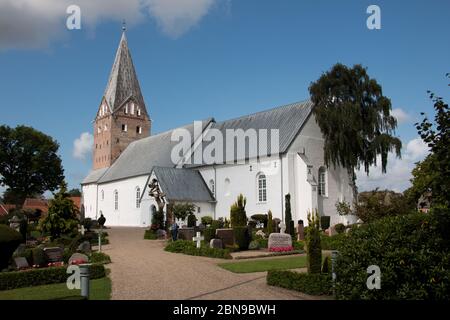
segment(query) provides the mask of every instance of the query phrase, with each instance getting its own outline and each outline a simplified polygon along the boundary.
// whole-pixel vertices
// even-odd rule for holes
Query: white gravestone
[[[277,251],[277,249],[281,249],[285,250],[289,248],[292,248],[292,239],[290,235],[289,234],[285,234],[286,226],[284,222],[280,222],[279,226],[280,228],[280,233],[271,233],[269,236],[268,242],[268,246],[269,250],[272,250]]]
[[[204,240],[204,237],[200,235],[202,234],[200,232],[196,232],[196,237],[191,238],[194,240],[192,241],[196,241],[196,247],[199,248],[201,247],[201,241]]]

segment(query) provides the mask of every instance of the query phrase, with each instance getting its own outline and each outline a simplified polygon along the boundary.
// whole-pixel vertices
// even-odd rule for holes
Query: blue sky
[[[450,71],[449,53],[450,49],[450,1],[327,1],[185,0],[74,1],[45,0],[39,6],[35,0],[23,0],[34,4],[19,9],[12,0],[0,0],[0,19],[6,26],[0,33],[0,63],[1,123],[13,126],[20,124],[32,126],[54,137],[60,144],[60,151],[69,187],[77,187],[91,167],[91,158],[79,159],[74,156],[74,142],[84,132],[92,133],[92,121],[103,94],[120,37],[122,17],[127,19],[127,38],[148,110],[153,120],[154,133],[212,116],[222,120],[309,98],[308,85],[337,62],[351,65],[360,63],[368,68],[369,75],[377,79],[392,102],[400,121],[397,132],[404,144],[404,159],[392,159],[387,177],[375,169],[370,177],[359,175],[360,189],[369,189],[377,186],[402,190],[408,185],[409,173],[414,163],[427,155],[419,140],[413,125],[422,110],[432,116],[432,105],[426,93],[429,88],[449,101],[449,88],[445,73]],[[81,9],[82,29],[69,31],[65,26],[67,15],[64,11],[68,4],[78,4]],[[381,30],[370,30],[366,27],[367,7],[376,3],[381,9]]]

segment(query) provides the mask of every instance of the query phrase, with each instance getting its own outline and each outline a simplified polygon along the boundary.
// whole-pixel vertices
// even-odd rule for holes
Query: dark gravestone
[[[59,247],[52,247],[50,248],[44,248],[43,250],[45,254],[47,261],[51,263],[55,262],[59,262],[63,261],[63,249]]]
[[[14,265],[18,270],[23,269],[29,268],[29,265],[27,259],[23,257],[17,257],[15,258],[14,259]]]
[[[279,223],[280,225],[281,220],[278,218],[274,218],[273,221],[274,226],[273,230],[275,231],[272,231],[276,233],[280,232]]]
[[[69,266],[70,265],[73,264],[78,264],[87,263],[89,260],[87,256],[83,254],[79,253],[76,253],[72,254],[68,261]]]
[[[210,247],[212,248],[221,249],[223,248],[223,244],[221,239],[211,239],[210,242]]]
[[[158,229],[156,233],[158,239],[166,239],[166,234],[167,234],[165,230],[159,229]]]
[[[196,229],[187,227],[188,228],[180,228],[178,231],[178,239],[183,240],[192,241],[192,239],[195,235],[195,230]]]
[[[298,222],[297,229],[297,239],[300,241],[305,239],[304,234],[304,227],[303,220],[299,220]]]
[[[91,245],[89,241],[85,241],[83,242],[78,246],[77,251],[88,254],[91,253]]]
[[[235,242],[234,238],[234,234],[233,229],[229,228],[223,229],[216,229],[216,238],[221,239],[224,247],[229,246],[233,246]]]

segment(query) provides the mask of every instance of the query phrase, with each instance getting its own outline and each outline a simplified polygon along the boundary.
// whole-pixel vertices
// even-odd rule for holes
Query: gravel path
[[[252,299],[256,300],[269,299],[315,299],[313,297],[279,288],[266,286],[266,273],[236,274],[220,268],[216,265],[225,260],[171,253],[163,251],[164,241],[143,239],[144,229],[140,228],[115,227],[107,230],[111,244],[103,247],[103,251],[111,256],[113,262],[107,266],[111,269],[112,289],[112,299],[140,299],[147,300],[170,299],[222,299],[226,300],[241,299]]]

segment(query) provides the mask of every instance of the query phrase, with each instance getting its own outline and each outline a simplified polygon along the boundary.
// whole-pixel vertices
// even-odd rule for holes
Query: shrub
[[[415,299],[450,300],[450,253],[448,249],[450,241],[450,209],[434,209],[428,214],[419,213],[389,217],[352,229],[340,246],[339,253],[336,263],[336,294],[338,299]],[[369,290],[366,285],[368,275],[367,268],[371,265],[378,265],[381,271],[381,290]]]
[[[144,237],[144,239],[149,240],[156,240],[157,238],[156,230],[148,229],[150,230],[145,230]]]
[[[339,250],[339,246],[341,242],[345,239],[346,235],[345,233],[340,233],[342,234],[332,235],[334,236],[321,235],[321,244],[322,250]]]
[[[260,248],[259,245],[259,241],[255,240],[254,240],[250,242],[248,249],[251,250],[258,250]]]
[[[212,241],[210,240],[215,238],[216,231],[217,230],[211,227],[207,227],[203,232],[203,234],[205,242],[210,243],[208,242]]]
[[[92,219],[90,218],[85,218],[82,223],[82,224],[87,231],[89,232],[92,226]]]
[[[268,239],[259,239],[256,241],[258,241],[260,248],[268,248]]]
[[[62,266],[64,267],[53,267],[38,269],[32,269],[24,271],[4,272],[0,272],[0,290],[7,290],[24,287],[28,287],[48,284],[61,283],[66,282],[69,275],[66,271],[68,267]],[[90,267],[90,279],[98,279],[106,276],[106,270],[102,264],[92,264]]]
[[[273,226],[272,213],[270,209],[268,212],[267,229],[267,233],[269,236],[272,232],[273,234]]]
[[[111,263],[111,259],[110,256],[102,252],[92,252],[89,258],[89,262],[91,263],[102,264],[106,264]]]
[[[250,235],[247,227],[234,227],[233,230],[235,241],[235,242],[239,247],[240,250],[247,250],[250,242],[251,241],[251,237]]]
[[[8,266],[10,260],[14,252],[19,245],[23,239],[20,233],[13,229],[5,225],[0,225],[0,271]]]
[[[40,266],[44,266],[47,264],[47,260],[44,252],[42,248],[37,247],[32,249],[32,261],[33,265],[40,267]]]
[[[331,272],[332,271],[331,264],[331,260],[329,256],[325,256],[322,267],[322,274],[327,274]]]
[[[255,229],[257,225],[257,221],[251,220],[249,220],[248,223],[248,227],[251,229]]]
[[[290,202],[291,197],[290,194],[286,194],[285,197],[285,219],[286,229],[286,233],[290,234],[291,236],[295,235],[294,224],[290,222],[292,221],[291,205]]]
[[[346,228],[344,224],[340,223],[339,223],[334,226],[334,227],[337,233],[340,234],[344,233]]]
[[[267,228],[268,219],[268,215],[266,214],[256,214],[251,216],[251,219],[260,223],[263,223],[265,228],[266,226]]]
[[[164,214],[163,210],[154,210],[152,214],[152,219],[151,224],[152,222],[152,228],[156,230],[159,229],[163,229],[164,227]]]
[[[245,209],[246,203],[246,199],[241,193],[238,197],[236,202],[232,205],[230,210],[231,226],[233,227],[237,227],[246,226],[247,224],[247,218]]]
[[[289,271],[285,271],[269,270],[267,276],[267,284],[297,291],[312,295],[331,295],[332,291],[332,283],[331,278],[329,274],[313,274],[301,273]]]
[[[224,227],[224,223],[223,220],[213,220],[210,227],[214,229],[219,229]]]
[[[179,240],[169,242],[167,246],[165,247],[165,251],[176,253],[181,253],[189,255],[200,256],[205,256],[209,257],[227,259],[231,259],[230,251],[227,249],[223,249],[209,248],[208,246],[202,245],[201,248],[196,248],[196,244],[191,241]]]
[[[332,217],[328,216],[321,216],[320,219],[320,225],[322,230],[325,230],[329,228],[330,226],[330,218]]]
[[[188,221],[188,227],[195,227],[196,225],[197,219],[195,215],[196,214],[190,214],[187,219]]]
[[[210,216],[204,216],[202,217],[201,218],[201,223],[206,226],[207,225],[211,225],[213,221],[213,218]]]
[[[321,273],[321,262],[322,254],[321,250],[319,218],[317,211],[315,211],[314,214],[308,213],[308,226],[306,234],[307,258],[307,263],[308,273]]]
[[[304,241],[293,241],[293,249],[296,250],[304,250]]]

